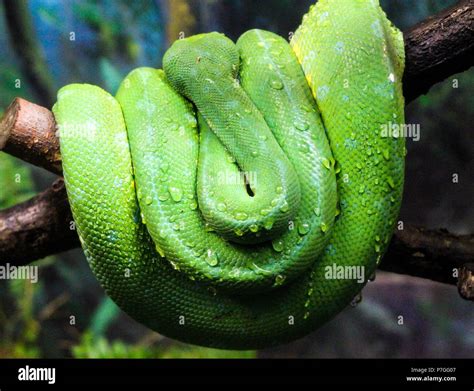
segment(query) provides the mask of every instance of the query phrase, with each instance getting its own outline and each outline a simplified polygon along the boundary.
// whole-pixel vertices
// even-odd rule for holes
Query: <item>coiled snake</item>
[[[136,320],[163,334],[190,343],[223,348],[256,348],[282,343],[303,336],[336,315],[357,295],[364,285],[344,273],[344,278],[327,272],[339,267],[362,270],[364,283],[372,275],[389,242],[401,202],[404,173],[404,139],[383,136],[381,130],[386,124],[404,122],[404,102],[401,83],[404,65],[403,35],[389,22],[376,0],[320,0],[305,17],[290,42],[272,33],[255,29],[244,34],[236,44],[219,33],[202,34],[176,41],[163,57],[163,70],[139,67],[124,79],[115,97],[93,85],[73,84],[60,89],[54,111],[60,132],[60,143],[66,187],[83,249],[95,275],[115,302]]]

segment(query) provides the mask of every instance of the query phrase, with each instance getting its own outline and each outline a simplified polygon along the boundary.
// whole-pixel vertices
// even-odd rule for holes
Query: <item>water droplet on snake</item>
[[[169,195],[166,193],[159,195],[158,199],[161,201],[167,201],[169,199]]]
[[[254,224],[251,224],[249,227],[250,231],[254,233],[258,232],[259,229],[258,225]]]
[[[282,240],[280,239],[276,239],[272,241],[272,245],[273,249],[277,252],[282,252],[284,248],[284,244]]]
[[[207,252],[206,257],[206,261],[210,266],[214,267],[218,265],[218,258],[216,254],[211,250],[213,249],[208,249]]]
[[[305,131],[309,129],[309,123],[305,121],[299,121],[295,123],[296,130],[297,129],[301,131]]]
[[[281,81],[277,80],[272,80],[270,84],[273,89],[279,90],[283,89],[283,85]]]
[[[177,187],[171,186],[169,186],[168,189],[170,195],[173,200],[173,201],[177,202],[181,201],[183,194],[181,189]]]
[[[178,265],[174,262],[173,261],[169,261],[169,262],[171,266],[174,270],[179,271],[180,269]]]
[[[273,226],[274,222],[274,220],[269,218],[264,224],[264,228],[267,230],[271,230]]]
[[[165,257],[165,253],[163,249],[157,244],[156,243],[155,247],[157,251],[160,256],[160,257],[164,258]]]
[[[299,146],[299,150],[304,153],[309,153],[310,149],[309,145],[306,143],[300,143]]]
[[[145,204],[147,205],[151,205],[153,201],[153,198],[149,195],[147,196],[146,196],[145,200]]]
[[[279,286],[283,285],[283,284],[286,279],[287,278],[283,275],[278,274],[275,278],[274,286]]]
[[[238,220],[244,220],[249,216],[244,212],[237,212],[235,215],[235,219]]]
[[[303,223],[301,221],[298,225],[298,230],[299,234],[304,235],[305,235],[309,232],[310,228],[310,227],[308,223]]]
[[[330,159],[324,158],[321,160],[324,167],[328,169],[332,168],[331,167],[331,164],[329,160]]]
[[[323,233],[326,233],[328,231],[329,227],[326,223],[322,222],[321,221],[320,228]]]
[[[280,211],[285,213],[289,211],[289,205],[287,201],[285,199],[280,207]]]

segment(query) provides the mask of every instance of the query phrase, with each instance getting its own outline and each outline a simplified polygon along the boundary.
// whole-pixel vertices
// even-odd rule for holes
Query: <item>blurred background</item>
[[[363,290],[363,300],[355,307],[349,307],[329,323],[304,339],[285,345],[256,352],[237,352],[208,349],[177,343],[147,329],[127,316],[106,296],[91,272],[80,249],[36,261],[39,268],[39,283],[18,280],[0,281],[0,357],[318,357],[325,358],[474,357],[474,308],[472,303],[462,300],[454,287],[414,278],[382,272]],[[161,59],[169,44],[181,35],[218,30],[235,39],[249,28],[264,28],[286,37],[296,29],[313,0],[158,0],[154,1],[96,0],[16,0],[0,0],[0,114],[16,95],[51,108],[58,87],[73,82],[84,82],[96,84],[114,93],[122,78],[132,69],[139,66],[161,67]],[[464,73],[453,76],[407,107],[407,123],[421,124],[421,138],[418,142],[408,141],[407,176],[404,202],[400,220],[432,228],[446,228],[455,233],[466,234],[474,231],[473,184],[473,167],[474,146],[472,142],[474,68]],[[27,199],[50,185],[55,176],[0,153],[0,209]],[[381,0],[382,5],[392,21],[403,30],[455,3],[454,0]],[[34,50],[18,50],[20,35]],[[16,4],[13,15],[6,3]],[[458,174],[458,184],[452,181],[453,174]],[[70,325],[71,315],[76,324]]]

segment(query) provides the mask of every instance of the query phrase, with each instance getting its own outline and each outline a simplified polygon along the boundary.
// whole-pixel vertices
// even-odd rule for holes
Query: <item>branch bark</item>
[[[0,122],[0,149],[25,161],[59,175],[62,173],[61,160],[55,120],[53,114],[47,109],[25,100],[21,98],[16,98],[6,110],[4,115]]]
[[[471,300],[474,301],[474,263],[468,263],[463,266],[460,270],[459,274],[458,289],[461,296],[467,300]]]
[[[25,202],[4,210],[0,211],[0,264],[10,263],[12,265],[20,266],[41,258],[80,246],[78,237],[75,231],[71,229],[73,220],[68,201],[63,179],[58,179],[49,189]]]
[[[470,68],[474,62],[474,0],[463,0],[453,7],[420,23],[405,33],[406,66],[403,83],[406,101],[410,102],[419,96],[427,93],[432,86],[450,76],[464,71]]]
[[[474,259],[474,235],[454,235],[445,230],[430,230],[408,225],[402,230],[397,230],[393,237],[388,250],[379,266],[381,270],[423,278],[454,285],[460,280],[464,280],[464,277],[458,277],[462,268]]]
[[[404,79],[407,102],[428,91],[429,87],[450,75],[468,68],[474,63],[473,52],[473,0],[463,1],[454,8],[424,22],[410,31],[406,36],[407,71]],[[59,180],[49,189],[29,201],[0,212],[0,264],[7,262],[18,265],[25,264],[42,257],[79,246],[79,241],[75,231],[70,229],[72,218],[63,181]],[[388,251],[381,264],[379,269],[428,279],[449,284],[458,284],[463,297],[472,299],[474,295],[472,269],[468,263],[474,259],[474,235],[456,236],[442,230],[430,230],[409,226],[402,231],[396,231]],[[57,174],[61,174],[61,161],[54,117],[49,110],[18,98],[8,108],[0,124],[0,148],[11,154]],[[459,279],[454,275],[459,269],[460,275]]]

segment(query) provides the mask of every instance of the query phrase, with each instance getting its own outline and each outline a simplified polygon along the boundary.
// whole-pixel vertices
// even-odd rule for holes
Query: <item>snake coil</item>
[[[399,210],[403,188],[405,148],[403,139],[382,134],[383,127],[404,122],[404,102],[401,83],[404,65],[403,35],[389,22],[376,0],[319,1],[308,13],[289,43],[273,33],[255,29],[244,34],[236,44],[219,33],[202,34],[176,41],[163,57],[163,70],[136,68],[123,81],[115,97],[93,85],[74,84],[61,88],[53,111],[60,130],[60,143],[66,187],[81,243],[91,268],[111,298],[132,317],[160,333],[190,343],[223,348],[255,348],[282,343],[305,335],[337,314],[356,296],[373,273],[389,242]],[[360,271],[362,279],[353,278]]]

